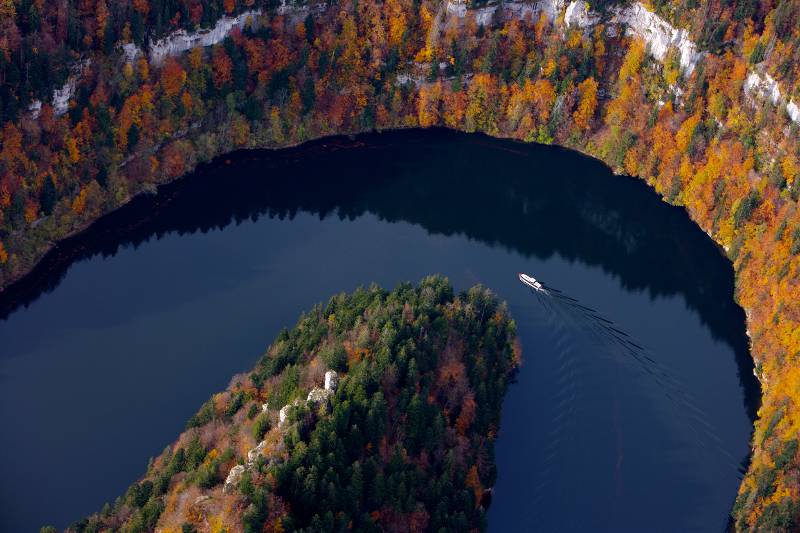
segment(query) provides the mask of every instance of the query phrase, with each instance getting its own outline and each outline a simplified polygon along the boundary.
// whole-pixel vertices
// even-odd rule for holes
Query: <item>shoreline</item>
[[[92,244],[96,245],[104,239],[113,240],[121,233],[131,232],[132,227],[114,226],[124,208],[129,209],[139,203],[146,204],[149,199],[163,200],[162,208],[170,206],[170,188],[200,172],[204,172],[239,161],[261,157],[268,153],[271,157],[284,157],[289,158],[344,149],[363,148],[367,144],[359,142],[361,137],[368,135],[388,135],[418,132],[445,132],[466,133],[452,128],[434,127],[430,128],[394,128],[319,137],[278,148],[274,147],[243,148],[224,153],[194,166],[192,170],[152,188],[146,188],[127,198],[124,203],[83,225],[65,238],[51,244],[34,266],[0,291],[0,320],[5,319],[18,308],[28,305],[59,284],[63,276],[58,274],[60,269],[68,269]],[[619,172],[600,159],[585,151],[571,146],[552,144],[553,149],[568,151],[596,161],[606,167],[616,176],[638,182],[642,182],[664,202],[673,207],[680,207],[694,226],[703,230],[731,266],[731,261],[724,248],[693,220],[685,207],[668,202],[647,180]],[[745,326],[752,369],[760,388],[758,395],[759,405],[763,402],[765,387],[757,372],[752,350],[753,343],[750,334],[750,313],[742,307],[746,318]],[[470,134],[476,139],[500,140],[515,145],[528,146],[538,144],[507,137],[479,133]],[[35,288],[44,289],[32,299],[26,301],[25,295]],[[752,461],[755,448],[752,444],[752,425],[750,452],[747,463]],[[734,294],[731,299],[741,308]],[[88,242],[97,236],[101,240]]]

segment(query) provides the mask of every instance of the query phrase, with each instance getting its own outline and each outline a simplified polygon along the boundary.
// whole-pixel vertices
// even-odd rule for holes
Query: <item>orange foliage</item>
[[[187,73],[183,69],[178,61],[173,58],[168,58],[165,63],[161,71],[161,85],[167,97],[171,97],[177,95],[182,89],[187,77]]]
[[[473,465],[469,470],[466,479],[465,484],[468,488],[472,489],[474,494],[476,508],[480,503],[482,498],[483,492],[483,488],[478,473],[477,466]]]
[[[212,58],[213,77],[213,81],[216,88],[220,89],[225,85],[231,82],[232,78],[232,63],[225,50],[221,47],[219,47],[214,50]]]
[[[171,143],[164,151],[162,162],[164,170],[167,176],[172,178],[180,176],[185,170],[185,159],[177,143]]]
[[[580,95],[580,99],[576,111],[572,114],[578,128],[585,130],[589,128],[597,106],[597,94],[598,84],[591,76],[582,82],[578,87],[578,91]]]

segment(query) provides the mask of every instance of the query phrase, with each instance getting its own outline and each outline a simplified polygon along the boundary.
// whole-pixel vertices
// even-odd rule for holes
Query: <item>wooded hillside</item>
[[[800,118],[800,4],[797,0],[728,2],[688,0],[627,5],[640,8],[639,19],[619,16],[626,5],[598,1],[588,5],[555,1],[460,4],[435,0],[359,0],[354,2],[271,5],[259,2],[39,1],[2,0],[0,10],[0,95],[3,121],[0,143],[0,286],[24,275],[55,242],[159,183],[178,178],[201,162],[236,148],[285,146],[328,134],[434,125],[571,147],[599,157],[615,169],[647,180],[667,201],[686,206],[689,215],[723,247],[737,269],[737,299],[747,311],[757,373],[764,387],[764,400],[755,432],[753,461],[734,510],[737,528],[772,530],[800,528],[797,440],[800,429],[800,214],[797,206],[800,169],[798,130]],[[218,44],[167,58],[161,65],[148,60],[148,44],[175,31],[216,27],[223,16],[251,11],[255,14]],[[689,47],[688,38],[698,53],[688,69],[677,43]],[[662,54],[650,38],[660,32],[670,37]]]

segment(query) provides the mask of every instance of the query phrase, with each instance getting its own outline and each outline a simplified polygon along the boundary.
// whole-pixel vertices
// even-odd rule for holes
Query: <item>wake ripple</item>
[[[579,351],[572,337],[575,330],[588,334],[598,348],[597,352],[611,354],[625,366],[639,372],[653,382],[683,420],[693,436],[695,441],[703,450],[719,458],[741,478],[741,466],[725,447],[707,413],[699,406],[685,387],[665,366],[659,363],[656,356],[614,322],[603,316],[596,310],[583,304],[578,300],[551,286],[543,285],[547,292],[530,289],[544,313],[547,328],[554,336],[554,351],[556,356],[558,393],[554,400],[556,411],[550,430],[550,437],[545,453],[545,459],[536,492],[536,499],[540,498],[539,489],[543,490],[552,480],[559,450],[565,439],[569,438],[574,426],[574,414],[582,388],[575,382],[583,367],[579,360]],[[615,405],[615,418],[618,446],[618,468],[622,463],[621,448],[622,437],[619,426],[619,406]]]

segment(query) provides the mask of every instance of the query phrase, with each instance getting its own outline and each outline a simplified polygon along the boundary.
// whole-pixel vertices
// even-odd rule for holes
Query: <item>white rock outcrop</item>
[[[646,42],[649,53],[657,60],[663,63],[672,48],[678,49],[680,65],[684,75],[689,76],[694,71],[704,54],[689,37],[685,29],[677,29],[651,11],[642,2],[637,2],[632,5],[614,10],[613,22],[625,26],[627,34],[639,37]],[[768,100],[774,105],[784,104],[787,113],[791,120],[800,125],[800,107],[792,100],[786,101],[780,89],[779,83],[768,74],[761,74],[756,71],[750,71],[743,85],[743,90],[748,97]],[[599,21],[599,16],[591,10],[584,0],[575,0],[567,6],[564,21],[568,27],[575,26],[582,28],[591,27]],[[683,93],[679,87],[673,86],[673,91],[679,96]]]
[[[637,2],[624,8],[617,9],[614,18],[616,22],[623,24],[627,27],[627,33],[641,38],[647,43],[650,54],[661,63],[665,60],[670,49],[674,47],[679,51],[680,59],[680,65],[684,74],[689,77],[703,57],[703,53],[699,52],[695,43],[690,39],[686,30],[675,28],[645,7],[642,3]]]
[[[317,2],[313,5],[309,2],[304,4],[293,0],[282,0],[276,11],[278,15],[286,16],[291,22],[301,22],[309,13],[321,13],[325,11],[327,7],[326,3],[322,2]]]
[[[666,59],[669,52],[673,48],[678,51],[681,69],[686,76],[691,75],[704,54],[698,50],[697,45],[690,39],[687,31],[683,29],[677,29],[650,10],[642,2],[636,2],[628,6],[612,8],[611,26],[606,29],[610,35],[617,35],[613,24],[624,26],[626,34],[641,38],[647,45],[649,53],[657,60],[663,63]],[[601,19],[600,15],[591,9],[588,3],[583,0],[574,0],[566,8],[564,16],[564,22],[567,27],[590,28],[597,24]]]
[[[245,471],[245,465],[235,465],[229,472],[228,476],[226,478],[223,488],[223,493],[228,493],[232,490],[235,489]]]
[[[223,492],[227,493],[235,489],[245,471],[253,467],[258,458],[263,455],[264,451],[267,447],[267,439],[261,441],[258,445],[247,452],[247,465],[236,465],[230,470],[223,487]],[[327,402],[337,389],[339,382],[338,374],[331,369],[325,373],[324,388],[314,387],[309,393],[306,400],[306,405],[315,406]],[[279,412],[279,428],[283,426],[287,419],[291,408],[299,406],[302,402],[299,398],[295,401],[282,407]],[[271,453],[272,457],[268,460],[270,465],[282,461],[276,454],[284,450],[283,440],[279,440],[273,449],[277,453]],[[268,412],[268,404],[266,401],[262,406],[262,412]]]
[[[64,85],[60,88],[53,91],[52,100],[52,107],[56,116],[60,116],[67,112],[69,108],[69,101],[74,95],[83,72],[92,62],[88,59],[84,59],[71,66],[71,73]]]
[[[129,63],[133,63],[136,59],[142,52],[140,48],[134,43],[126,43],[121,46],[125,62]]]
[[[449,0],[446,5],[446,12],[451,15],[459,17],[464,17],[466,14],[468,9],[466,3],[459,1]]]
[[[751,72],[746,79],[743,86],[745,93],[749,96],[756,96],[760,98],[768,99],[773,105],[777,105],[781,100],[781,92],[778,83],[770,76],[766,73],[763,77],[756,72]]]
[[[289,405],[285,405],[280,409],[279,414],[279,427],[282,426],[285,422],[288,416],[289,410],[292,407]]]
[[[325,373],[324,384],[324,388],[315,387],[309,392],[305,401],[306,405],[315,406],[329,401],[337,389],[339,382],[338,374],[334,370],[330,370]],[[289,412],[292,407],[296,407],[301,404],[301,400],[297,399],[290,405],[286,405],[279,410],[279,420],[278,427],[282,427],[288,418]]]
[[[612,22],[624,26],[627,33],[641,38],[645,41],[652,56],[660,62],[665,60],[670,49],[678,49],[682,71],[688,76],[692,73],[703,56],[685,29],[677,29],[651,11],[642,2],[637,2],[623,8],[617,8],[613,10]],[[543,0],[535,2],[526,2],[512,1],[501,4],[506,13],[521,18],[529,13],[536,15],[543,12],[550,22],[555,22],[563,12],[564,22],[567,27],[590,28],[600,22],[601,18],[597,12],[593,11],[585,0],[574,0],[565,7],[565,0]],[[459,0],[448,0],[446,7],[446,14],[462,18],[469,12],[466,2]],[[479,24],[487,24],[499,5],[494,5],[474,10],[475,16]],[[612,26],[608,30],[611,34],[615,31]]]
[[[324,390],[329,391],[335,392],[338,387],[339,382],[339,378],[337,372],[332,370],[330,370],[325,373],[324,380]]]
[[[214,45],[225,39],[234,28],[242,28],[247,24],[248,20],[253,19],[261,15],[261,10],[251,10],[234,17],[221,17],[213,28],[200,30],[190,33],[184,30],[179,30],[155,42],[150,44],[149,58],[151,63],[159,66],[167,57],[177,55],[197,47],[205,47]]]
[[[786,109],[791,119],[795,122],[800,123],[800,108],[794,101],[790,101],[787,105]]]
[[[473,10],[476,22],[480,26],[488,26],[491,22],[493,16],[497,9],[497,5],[493,6],[489,6]]]
[[[773,105],[778,105],[786,101],[781,92],[779,83],[768,74],[762,75],[757,72],[753,71],[747,77],[743,85],[743,90],[748,97],[758,99],[766,99]],[[791,120],[796,123],[800,124],[800,109],[794,101],[791,100],[785,103],[785,108]]]
[[[504,13],[522,19],[529,15],[535,20],[536,16],[543,12],[550,22],[554,22],[564,9],[564,0],[541,0],[536,2],[514,1],[504,2],[502,6]],[[469,11],[474,13],[477,24],[487,26],[495,12],[499,8],[498,4],[487,6],[473,10],[469,10],[466,2],[458,0],[449,0],[446,5],[446,10],[447,14],[461,18],[465,17]]]
[[[567,27],[575,27],[583,29],[593,26],[599,21],[599,17],[595,12],[591,11],[588,3],[583,0],[575,0],[568,5],[565,12],[564,22]]]
[[[75,93],[78,79],[75,77],[70,77],[64,85],[59,89],[54,90],[53,95],[53,101],[52,105],[56,116],[62,115],[68,111],[69,107],[69,101]]]
[[[30,112],[33,119],[37,119],[40,115],[42,106],[41,100],[35,100],[29,105],[28,110]]]
[[[333,394],[333,391],[331,390],[315,387],[309,393],[307,397],[306,403],[312,406],[317,406],[324,403],[327,403],[330,398]]]
[[[407,73],[399,73],[396,77],[396,83],[399,85],[403,85],[411,83],[419,85],[423,84],[425,80],[424,77]]]
[[[550,22],[554,22],[560,15],[564,8],[565,0],[542,0],[535,3],[536,8],[534,13],[544,13]]]
[[[260,456],[267,445],[267,442],[264,440],[259,443],[256,447],[248,451],[247,457],[248,459],[248,465],[253,464],[259,456]]]

